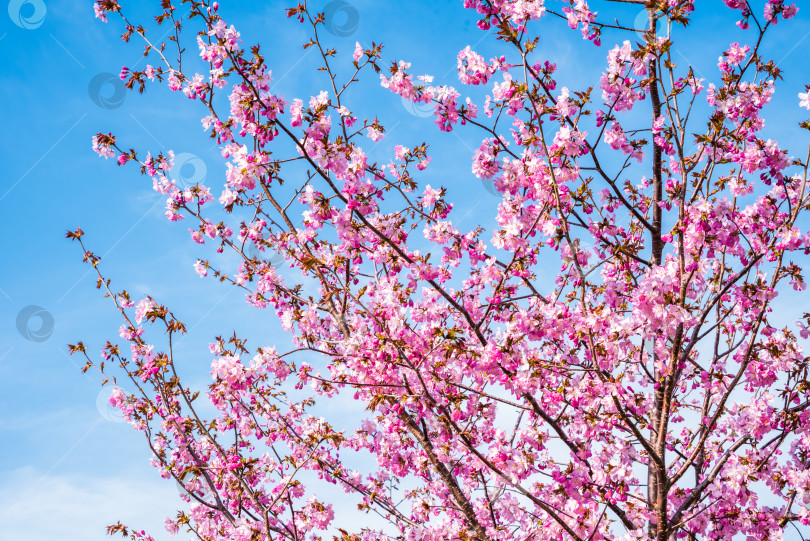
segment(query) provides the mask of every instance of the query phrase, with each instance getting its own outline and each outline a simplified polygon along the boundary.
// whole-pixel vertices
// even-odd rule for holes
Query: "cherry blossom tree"
[[[256,309],[271,309],[295,344],[283,353],[270,344],[254,347],[236,334],[213,341],[209,389],[192,390],[178,372],[173,345],[186,329],[174,313],[151,297],[138,299],[112,287],[79,229],[70,232],[122,317],[121,345],[108,341],[99,359],[81,342],[69,347],[116,386],[110,401],[146,439],[159,475],[182,484],[186,506],[166,521],[168,531],[203,540],[309,539],[372,540],[658,539],[781,539],[785,531],[810,525],[810,366],[799,342],[810,335],[810,314],[786,314],[796,324],[777,325],[776,293],[806,289],[801,269],[793,260],[810,253],[810,235],[799,228],[810,201],[807,191],[809,152],[795,159],[781,143],[760,137],[781,70],[760,51],[775,26],[787,30],[798,8],[781,0],[726,0],[748,42],[729,44],[706,81],[671,55],[675,41],[694,39],[688,24],[705,6],[692,0],[612,0],[595,13],[585,0],[463,0],[504,54],[488,60],[468,46],[457,54],[459,87],[414,73],[406,59],[386,59],[382,44],[338,52],[324,38],[325,16],[303,2],[286,10],[289,24],[303,24],[321,65],[323,87],[291,100],[271,91],[272,71],[258,45],[248,47],[209,0],[164,1],[155,25],[171,28],[169,45],[152,41],[150,30],[129,19],[124,1],[96,1],[97,18],[123,21],[125,40],[143,40],[152,66],[120,72],[129,89],[161,84],[200,103],[204,124],[228,164],[223,186],[179,186],[171,178],[174,154],[136,151],[109,133],[95,135],[92,147],[102,156],[139,169],[166,199],[166,218],[189,226],[193,241],[239,254],[239,268],[219,268],[215,255],[194,265],[201,276],[238,285]],[[382,114],[366,118],[353,88],[367,76],[414,105],[432,108],[439,133],[462,129],[481,138],[479,150],[458,159],[499,192],[493,228],[462,229],[446,188],[426,185],[431,159],[428,144],[394,140],[388,163],[371,162],[365,149],[386,135]],[[557,66],[538,50],[541,28],[567,24],[606,56],[604,72],[593,74],[592,87],[567,88],[555,76]],[[373,521],[341,522],[322,488],[331,483]],[[343,396],[365,412],[359,424],[318,415]],[[649,15],[644,29],[622,20],[620,4],[635,4]],[[138,540],[152,537],[119,523],[108,530]],[[462,97],[465,87],[485,87],[486,101]],[[304,291],[304,276],[318,280],[318,292]],[[200,412],[206,399],[217,409],[209,419]],[[810,108],[808,93],[800,93],[798,107]]]

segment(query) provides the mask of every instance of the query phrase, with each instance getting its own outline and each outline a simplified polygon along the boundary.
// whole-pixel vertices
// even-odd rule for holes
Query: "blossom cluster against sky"
[[[148,88],[144,95],[125,89],[117,77],[121,67],[142,65],[141,44],[123,44],[119,20],[104,25],[93,17],[92,3],[66,0],[10,0],[7,17],[0,9],[0,50],[5,58],[0,74],[0,102],[6,137],[0,151],[4,170],[0,185],[0,219],[4,223],[0,278],[0,539],[91,541],[106,539],[103,527],[119,520],[166,540],[162,517],[181,504],[176,486],[160,479],[149,465],[145,443],[108,406],[99,375],[80,373],[81,359],[68,357],[66,344],[84,340],[91,352],[99,351],[106,340],[115,338],[119,323],[110,303],[95,290],[95,277],[83,263],[77,245],[64,240],[65,231],[81,225],[88,245],[100,256],[107,275],[138,298],[148,293],[171,307],[191,331],[177,347],[192,384],[206,385],[211,357],[206,344],[216,336],[238,331],[254,345],[288,344],[272,314],[247,307],[239,290],[199,278],[192,267],[198,257],[212,258],[214,249],[193,244],[184,225],[165,221],[162,197],[131,168],[120,168],[91,152],[90,139],[97,131],[114,132],[125,145],[153,153],[173,149],[182,164],[179,175],[184,181],[204,180],[217,191],[223,185],[224,162],[201,128],[201,106],[161,87]],[[437,81],[458,86],[455,55],[468,45],[486,57],[503,54],[497,43],[475,27],[474,14],[464,10],[461,1],[382,2],[369,0],[318,0],[313,5],[330,13],[328,41],[349,62],[356,43],[384,42],[384,59],[411,61],[414,72],[434,74]],[[367,111],[374,111],[388,132],[369,152],[377,160],[390,160],[395,145],[431,142],[432,163],[419,181],[449,187],[457,221],[486,224],[494,215],[497,197],[471,175],[469,160],[481,137],[461,130],[439,135],[427,110],[415,109],[371,80],[358,86]],[[324,80],[314,72],[316,56],[301,50],[306,28],[284,18],[284,8],[294,2],[221,0],[220,14],[240,31],[245,45],[261,42],[273,70],[276,88],[288,98],[308,98],[324,88]],[[785,31],[771,33],[763,51],[786,71],[767,118],[778,120],[765,129],[798,153],[806,143],[794,123],[798,98],[809,78],[805,63],[810,45],[810,12],[801,11]],[[575,90],[595,83],[609,49],[620,38],[607,32],[599,49],[570,32],[561,21],[549,19],[539,53],[558,64],[561,81]],[[717,79],[717,57],[733,42],[747,39],[718,0],[716,9],[693,22],[693,40],[679,44],[675,54],[709,82]],[[141,0],[128,9],[134,20],[148,20],[160,2]],[[634,6],[626,6],[626,23],[644,17]],[[236,261],[223,256],[223,267]],[[353,405],[341,404],[349,416]]]

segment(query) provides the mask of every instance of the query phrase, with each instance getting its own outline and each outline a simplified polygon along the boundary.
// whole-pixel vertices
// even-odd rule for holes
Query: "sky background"
[[[143,439],[108,408],[99,375],[80,372],[81,359],[68,357],[66,345],[82,339],[95,356],[107,339],[117,339],[119,320],[111,304],[95,288],[95,277],[81,261],[79,246],[64,239],[66,230],[82,226],[88,247],[102,257],[103,270],[116,288],[127,288],[137,299],[148,293],[173,309],[191,331],[178,345],[183,371],[194,387],[206,385],[211,357],[206,345],[214,336],[239,330],[254,345],[287,345],[273,314],[252,309],[236,289],[197,277],[192,266],[198,257],[213,258],[213,247],[193,244],[184,223],[170,225],[163,215],[164,200],[134,168],[121,168],[91,152],[90,138],[98,131],[113,132],[124,146],[154,153],[171,149],[188,161],[183,177],[204,180],[218,196],[223,184],[224,161],[201,128],[202,106],[156,85],[142,95],[124,89],[117,76],[122,65],[144,68],[140,42],[122,43],[120,22],[112,15],[106,26],[94,18],[90,0],[11,0],[7,14],[0,10],[0,115],[6,139],[1,147],[0,222],[3,226],[0,272],[0,541],[94,541],[105,539],[104,527],[119,520],[167,540],[162,519],[181,504],[176,486],[156,476]],[[400,58],[412,62],[414,74],[434,74],[437,82],[461,87],[456,78],[456,53],[469,44],[487,58],[503,52],[502,46],[475,27],[474,13],[464,10],[460,0],[389,2],[377,0],[320,1],[312,5],[335,12],[326,39],[348,63],[356,40],[367,47],[372,41],[385,43],[384,65]],[[498,199],[470,173],[470,158],[482,136],[468,130],[439,134],[427,112],[405,105],[372,77],[352,94],[360,110],[375,111],[389,133],[368,152],[376,161],[391,160],[394,145],[430,141],[433,163],[419,181],[448,187],[456,204],[455,220],[466,227],[492,224]],[[324,87],[314,69],[316,58],[300,49],[306,27],[285,19],[283,10],[294,2],[221,0],[220,14],[240,31],[245,46],[260,42],[274,76],[274,91],[306,100]],[[810,79],[807,61],[810,43],[810,5],[767,37],[763,51],[786,71],[769,112],[766,133],[786,144],[794,155],[803,155],[807,141],[795,126],[799,114],[796,95]],[[558,63],[560,84],[579,90],[597,78],[618,35],[606,33],[599,49],[553,18],[543,22],[540,56]],[[675,56],[709,81],[717,81],[716,59],[731,42],[747,39],[719,0],[699,0],[697,5],[709,8],[690,26],[689,39],[678,44]],[[785,323],[805,311],[806,297],[791,294],[779,300]],[[137,22],[157,11],[158,1],[140,1],[127,8]],[[636,6],[612,6],[628,24],[639,14]],[[356,415],[350,403],[337,405],[342,415]],[[236,258],[221,256],[222,267],[233,268]],[[597,10],[606,9],[606,2],[597,0],[590,5]]]

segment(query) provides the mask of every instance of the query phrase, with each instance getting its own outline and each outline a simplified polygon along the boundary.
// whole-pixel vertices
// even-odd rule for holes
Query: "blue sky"
[[[149,87],[145,95],[124,91],[116,77],[122,65],[142,67],[141,46],[120,41],[121,26],[113,16],[107,26],[94,19],[90,0],[11,0],[7,14],[0,9],[0,51],[4,59],[0,74],[0,115],[6,135],[0,151],[4,170],[0,182],[0,221],[3,225],[0,295],[0,540],[94,541],[106,538],[103,527],[118,520],[150,531],[159,539],[167,539],[162,518],[181,504],[175,486],[156,477],[142,439],[106,407],[98,376],[79,372],[79,359],[66,356],[66,344],[82,339],[96,353],[108,338],[116,338],[119,322],[108,301],[98,293],[76,244],[64,240],[65,230],[82,226],[88,246],[103,258],[104,273],[138,297],[148,293],[171,307],[192,331],[178,346],[189,380],[204,386],[211,358],[206,345],[214,336],[238,329],[256,345],[287,344],[272,314],[249,308],[238,290],[197,277],[192,266],[197,257],[213,257],[213,249],[192,244],[185,224],[169,224],[163,216],[163,200],[133,168],[120,168],[98,157],[90,150],[90,139],[97,131],[114,132],[127,147],[155,152],[170,148],[191,157],[193,175],[202,175],[217,194],[223,183],[224,164],[200,126],[201,106],[160,87]],[[349,0],[338,23],[351,28],[325,38],[348,58],[355,43],[383,42],[385,63],[401,58],[413,63],[413,72],[434,74],[439,82],[460,86],[455,77],[456,52],[470,44],[486,57],[501,53],[500,45],[483,36],[460,0],[396,2]],[[388,129],[388,136],[371,152],[374,159],[388,160],[394,145],[430,141],[433,163],[422,178],[425,183],[447,186],[457,205],[456,219],[491,224],[497,199],[470,174],[469,159],[481,136],[469,131],[439,134],[430,118],[406,106],[372,79],[356,91],[369,111],[375,110]],[[220,0],[221,14],[241,32],[245,45],[261,42],[278,89],[289,99],[317,94],[323,83],[313,73],[315,58],[300,51],[304,27],[285,19],[283,9],[294,2]],[[806,149],[806,140],[795,127],[798,94],[810,77],[806,62],[810,44],[810,10],[806,7],[785,33],[772,33],[764,45],[765,55],[780,62],[786,78],[778,87],[766,132],[786,142],[795,155]],[[556,21],[544,25],[540,53],[558,64],[561,84],[577,90],[601,71],[604,58],[617,37],[607,33],[597,49]],[[689,41],[679,45],[675,57],[694,64],[699,75],[716,81],[716,59],[730,42],[746,39],[718,0],[700,0],[713,8],[693,23]],[[794,296],[781,302],[787,321],[803,309],[803,300]],[[141,21],[159,2],[133,2]],[[634,6],[614,7],[630,22],[638,11]],[[606,2],[595,0],[592,7],[604,10]],[[223,267],[236,261],[225,257]]]

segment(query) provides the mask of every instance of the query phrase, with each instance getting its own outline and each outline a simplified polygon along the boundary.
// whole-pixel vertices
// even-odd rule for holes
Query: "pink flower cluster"
[[[169,220],[189,219],[192,242],[232,249],[239,261],[196,259],[194,271],[242,289],[250,306],[271,311],[291,338],[290,352],[255,346],[231,330],[211,342],[210,382],[200,395],[189,387],[176,362],[185,325],[151,296],[136,302],[98,275],[125,320],[118,333],[130,347],[104,346],[102,373],[119,366],[126,374],[110,401],[149,442],[154,467],[181,486],[186,508],[166,521],[167,530],[213,540],[320,539],[321,534],[347,540],[532,539],[776,539],[788,524],[810,526],[810,361],[801,347],[810,334],[810,315],[785,325],[777,295],[806,289],[800,257],[810,254],[810,236],[804,216],[810,204],[806,166],[787,151],[793,141],[765,139],[760,133],[780,75],[761,50],[740,41],[728,45],[707,83],[705,103],[696,68],[670,60],[675,40],[691,36],[689,24],[667,37],[611,44],[604,71],[588,84],[561,80],[555,63],[535,60],[536,23],[548,9],[541,0],[465,0],[483,29],[496,28],[507,53],[488,62],[468,46],[456,55],[460,82],[485,87],[482,119],[475,100],[430,75],[412,76],[410,62],[397,61],[383,74],[381,46],[355,44],[350,58],[321,45],[322,18],[302,4],[287,10],[289,18],[311,25],[310,50],[318,52],[327,87],[288,100],[271,88],[272,72],[258,45],[244,52],[238,32],[222,20],[215,4],[192,3],[199,53],[209,73],[188,75],[160,53],[161,66],[123,72],[128,81],[162,82],[205,107],[203,123],[226,161],[219,211],[207,186],[177,186],[174,152],[142,155],[119,147],[113,135],[97,133],[92,143],[97,154],[140,169],[166,199]],[[385,126],[391,111],[368,116],[368,104],[349,91],[360,77],[379,74],[382,85],[419,113],[430,108],[439,132],[475,133],[475,144],[462,151],[473,177],[496,186],[489,211],[476,183],[464,182],[467,210],[448,201],[463,184],[442,186],[442,174],[426,180],[430,146]],[[795,17],[796,6],[773,0],[764,3],[764,24],[749,2],[724,1],[755,28],[745,42],[758,44],[780,19]],[[572,0],[557,16],[598,45],[614,13],[596,15],[583,0]],[[377,513],[384,523],[346,525],[332,491],[336,486],[360,512]],[[666,0],[655,7],[675,22],[689,22],[703,6],[689,0]],[[120,9],[108,1],[95,3],[99,19]],[[99,259],[85,249],[84,259],[97,267]],[[807,87],[798,104],[810,110]],[[80,229],[67,235],[82,243]],[[126,530],[133,540],[147,534]]]

